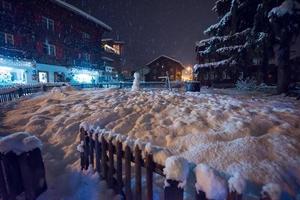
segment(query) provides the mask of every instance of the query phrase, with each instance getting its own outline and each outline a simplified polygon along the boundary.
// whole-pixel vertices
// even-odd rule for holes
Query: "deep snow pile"
[[[78,174],[79,156],[77,152],[78,138],[78,127],[82,121],[90,122],[94,126],[135,138],[160,146],[167,147],[173,155],[181,156],[196,164],[203,163],[228,177],[232,176],[236,173],[241,174],[250,184],[259,186],[269,183],[278,183],[283,191],[295,194],[295,191],[299,191],[300,175],[300,103],[289,98],[278,96],[267,97],[261,96],[240,95],[239,93],[225,94],[218,94],[214,92],[204,91],[200,93],[175,93],[167,91],[141,91],[137,92],[128,90],[107,89],[92,91],[75,91],[69,90],[54,90],[50,93],[38,96],[27,97],[18,103],[8,103],[3,105],[4,112],[1,117],[0,133],[4,134],[20,131],[27,131],[33,133],[41,139],[44,145],[43,150],[48,176],[49,192],[53,196],[75,199],[71,196],[79,186],[79,180],[84,179]],[[62,183],[63,187],[56,187]],[[77,176],[77,181],[72,180]]]

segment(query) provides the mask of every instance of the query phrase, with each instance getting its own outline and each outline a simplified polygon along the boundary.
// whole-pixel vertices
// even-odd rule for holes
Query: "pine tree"
[[[269,63],[269,59],[274,56],[273,48],[278,44],[279,47],[275,54],[278,59],[278,93],[287,92],[289,81],[289,71],[290,49],[291,44],[295,41],[300,31],[300,10],[299,8],[300,0],[218,0],[212,10],[217,13],[219,17],[219,22],[209,27],[204,33],[212,37],[198,43],[199,49],[198,55],[205,58],[218,58],[217,62],[203,64],[198,66],[198,68],[205,67],[218,67],[239,66],[239,71],[246,71],[247,66],[252,65],[253,59],[255,58],[262,61],[262,66],[260,70],[261,74],[260,83],[265,79],[266,69]]]
[[[204,33],[212,37],[205,40],[200,41],[198,44],[200,51],[198,52],[199,56],[206,58],[217,58],[217,61],[212,63],[207,63],[203,65],[198,65],[198,67],[219,67],[238,66],[241,70],[246,69],[241,66],[249,66],[252,61],[248,55],[252,51],[249,51],[251,45],[254,45],[254,42],[250,43],[248,38],[251,33],[252,28],[254,23],[254,18],[259,0],[218,0],[214,6],[213,11],[217,13],[219,17],[219,22],[209,27]],[[258,35],[257,36],[259,40],[263,35]]]
[[[283,93],[288,91],[288,89],[290,78],[290,68],[289,64],[290,58],[290,52],[291,44],[296,41],[297,36],[299,36],[300,28],[300,0],[287,0],[283,1],[278,1],[276,7],[272,8],[268,15],[269,21],[272,26],[273,33],[275,37],[274,45],[279,45],[277,52],[276,51],[278,62],[278,78],[277,89],[278,93]]]

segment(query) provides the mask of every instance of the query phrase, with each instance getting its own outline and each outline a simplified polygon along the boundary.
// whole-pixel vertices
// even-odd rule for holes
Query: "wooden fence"
[[[40,150],[41,149],[37,148],[29,152],[25,152],[20,155],[16,155],[15,153],[11,152],[4,154],[0,153],[0,199],[5,200],[14,200],[19,199],[17,195],[24,193],[26,200],[35,200],[42,193],[47,189],[45,174],[45,170]]]
[[[6,102],[10,101],[15,100],[23,96],[26,96],[35,93],[45,91],[47,91],[53,88],[54,87],[59,87],[64,85],[62,84],[35,84],[33,85],[22,85],[11,87],[4,88],[0,88],[0,103]]]
[[[0,88],[0,103],[6,102],[10,101],[15,100],[23,96],[24,96],[39,92],[48,91],[52,89],[54,87],[58,87],[65,86],[68,84],[66,83],[49,83],[45,84],[17,85],[10,87],[4,87]],[[95,84],[71,84],[71,86],[77,89],[99,88],[129,88],[132,86],[132,82],[122,82],[118,81],[120,82],[102,82]],[[165,82],[141,82],[140,85],[141,88],[167,88],[167,86]],[[176,82],[171,82],[171,87],[174,88],[183,88],[185,83],[181,82],[178,82],[174,81]]]
[[[125,145],[115,137],[110,138],[106,135],[98,133],[94,133],[93,131],[85,131],[84,128],[80,128],[80,147],[81,170],[86,170],[91,167],[100,174],[100,177],[107,182],[107,186],[112,189],[118,194],[123,196],[125,199],[129,200],[133,199],[138,200],[144,199],[151,200],[153,199],[153,175],[154,173],[165,178],[163,171],[164,167],[154,161],[152,153],[146,153],[142,157],[142,148],[141,150],[138,144],[132,147]],[[184,189],[178,187],[179,182],[175,180],[164,180],[168,184],[164,188],[164,200],[184,200]],[[227,200],[243,200],[243,195],[235,192],[230,192],[228,195]],[[205,193],[200,191],[196,192],[196,188],[193,188],[194,192],[194,200],[207,200]],[[146,182],[145,196],[142,196],[142,177],[144,174]],[[271,200],[267,193],[262,195],[264,196],[259,197],[260,200]],[[132,191],[132,183],[131,185],[132,175],[135,180],[134,188]],[[134,173],[132,174],[132,165],[134,162]],[[145,174],[142,173],[142,168],[145,168]],[[125,171],[125,177],[123,180],[123,174]]]

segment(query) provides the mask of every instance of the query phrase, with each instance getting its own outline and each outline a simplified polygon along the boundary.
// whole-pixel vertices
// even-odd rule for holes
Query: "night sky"
[[[194,50],[195,42],[204,38],[203,30],[211,24],[216,22],[216,17],[211,11],[215,0],[69,0],[68,2],[90,13],[112,27],[113,29],[112,33],[106,33],[104,37],[111,37],[122,40],[126,42],[125,51],[126,67],[137,68],[142,67],[150,61],[162,54],[176,58],[186,65],[191,65],[196,63]]]

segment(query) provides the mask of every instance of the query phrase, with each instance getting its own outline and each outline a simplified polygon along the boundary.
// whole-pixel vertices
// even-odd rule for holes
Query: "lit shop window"
[[[38,72],[39,82],[42,83],[47,83],[48,81],[48,73],[46,72],[40,71]]]
[[[95,71],[86,70],[82,70],[72,69],[73,79],[74,82],[79,83],[96,83],[94,82],[98,79],[96,78],[99,77],[99,73]]]
[[[25,83],[25,70],[21,69],[19,69],[8,67],[0,66],[0,85],[8,85],[18,83]]]

